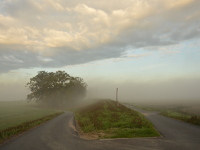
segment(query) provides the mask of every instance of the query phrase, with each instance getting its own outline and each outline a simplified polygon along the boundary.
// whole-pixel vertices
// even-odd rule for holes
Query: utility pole
[[[118,87],[116,90],[116,98],[117,106],[119,106],[118,97]]]

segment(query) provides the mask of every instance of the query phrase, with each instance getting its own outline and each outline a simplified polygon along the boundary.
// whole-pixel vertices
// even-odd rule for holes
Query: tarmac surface
[[[101,149],[108,150],[162,150],[160,149],[167,150],[196,150],[200,149],[200,127],[187,123],[159,115],[157,112],[151,112],[142,110],[129,105],[125,105],[128,107],[144,114],[154,125],[157,130],[161,133],[162,137],[152,138],[143,138],[121,139],[92,140],[84,140],[79,137],[76,131],[74,120],[74,116],[72,112],[67,112],[57,117],[38,127],[33,129],[14,139],[0,146],[0,150],[103,150]]]

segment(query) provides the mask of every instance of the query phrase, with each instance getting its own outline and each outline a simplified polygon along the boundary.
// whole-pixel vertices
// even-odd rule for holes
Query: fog
[[[27,95],[29,91],[25,88],[25,83],[23,82],[16,82],[18,83],[14,82],[16,83],[11,83],[7,84],[3,83],[0,83],[0,101],[9,101],[24,100],[26,99],[26,95]]]
[[[91,98],[106,98],[115,99],[116,97],[116,88],[118,88],[119,89],[118,96],[119,101],[124,102],[148,103],[153,103],[151,102],[158,103],[188,103],[195,102],[200,100],[200,78],[192,79],[177,78],[177,79],[168,80],[164,81],[153,81],[141,82],[129,81],[121,83],[117,83],[106,81],[98,81],[94,83],[90,86],[88,88],[88,97]]]
[[[88,91],[86,99],[100,99],[102,98],[107,99],[111,99],[116,100],[116,88],[119,88],[118,97],[119,101],[123,102],[142,103],[189,103],[196,102],[200,101],[200,78],[195,78],[191,79],[185,78],[177,78],[175,79],[158,81],[154,80],[150,81],[135,81],[137,80],[132,81],[116,82],[107,80],[97,79],[85,81],[88,85]],[[0,101],[26,100],[26,96],[29,92],[25,86],[25,82],[17,82],[6,84],[1,83],[0,90]]]

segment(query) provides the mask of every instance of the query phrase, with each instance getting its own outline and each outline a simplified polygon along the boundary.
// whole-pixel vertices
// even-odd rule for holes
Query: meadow
[[[55,117],[61,113],[62,112],[54,111],[56,110],[45,109],[39,108],[36,104],[32,103],[28,103],[25,101],[0,101],[0,142],[12,136],[20,133],[25,131],[50,119]]]
[[[124,106],[120,104],[117,106],[116,102],[111,100],[102,100],[98,102],[80,109],[79,110],[75,112],[76,119],[83,133],[87,134],[86,135],[94,137],[98,139],[105,138],[124,138],[145,137],[150,137],[159,136],[159,134],[155,129],[151,123],[141,114]]]

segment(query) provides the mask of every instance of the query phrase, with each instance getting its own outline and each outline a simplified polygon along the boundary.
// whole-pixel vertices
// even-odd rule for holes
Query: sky
[[[35,76],[38,71],[54,72],[58,70],[63,70],[73,76],[82,77],[88,85],[88,98],[108,98],[115,99],[115,94],[116,88],[119,88],[119,100],[142,101],[149,101],[154,100],[162,102],[178,100],[183,101],[200,100],[200,10],[200,0],[194,0],[108,0],[95,1],[93,0],[56,0],[0,0],[0,100],[19,100],[26,99],[26,96],[29,92],[25,85],[31,77]]]

